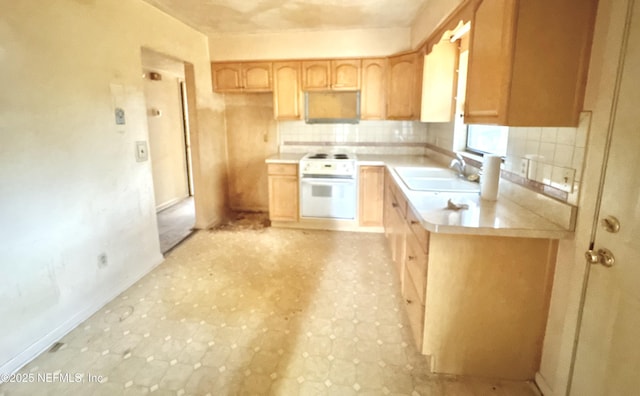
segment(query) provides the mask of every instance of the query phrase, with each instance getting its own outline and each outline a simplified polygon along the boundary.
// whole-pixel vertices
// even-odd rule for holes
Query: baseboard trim
[[[158,266],[165,260],[161,255],[154,260],[156,262],[151,267],[134,277],[122,287],[115,289],[99,302],[95,303],[79,312],[32,344],[26,349],[6,362],[0,365],[0,374],[13,374],[29,363],[41,354],[49,349],[54,343],[58,341],[94,314],[119,295],[132,286]],[[0,384],[4,382],[0,380]],[[4,377],[0,375],[0,378]]]
[[[277,221],[272,221],[271,226],[275,228],[313,229],[318,230],[342,231],[355,232],[383,233],[385,229],[381,226],[377,227],[364,227],[359,225],[357,220],[330,219],[314,218],[300,218],[297,222]]]
[[[553,390],[551,388],[544,377],[538,372],[535,375],[535,379],[534,381],[536,385],[542,394],[542,395],[547,396],[553,396],[554,394]]]

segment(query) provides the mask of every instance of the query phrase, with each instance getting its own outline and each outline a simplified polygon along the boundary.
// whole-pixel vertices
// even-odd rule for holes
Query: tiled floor
[[[430,375],[427,360],[415,350],[403,308],[397,279],[382,234],[289,230],[268,228],[235,230],[199,231],[171,252],[164,263],[60,341],[64,344],[57,351],[44,353],[20,372],[24,375],[49,375],[52,382],[0,385],[0,395],[117,395],[121,394],[188,395],[329,395],[537,395],[531,384],[448,378]],[[84,383],[64,383],[58,379],[82,374]],[[90,382],[100,375],[103,382]]]

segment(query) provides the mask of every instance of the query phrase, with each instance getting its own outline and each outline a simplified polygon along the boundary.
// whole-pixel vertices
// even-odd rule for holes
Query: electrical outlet
[[[145,141],[136,141],[136,161],[139,162],[147,161],[148,159],[148,155],[147,142]]]
[[[529,160],[525,158],[521,158],[518,170],[518,175],[524,178],[527,178],[528,176],[529,164]]]
[[[99,253],[97,260],[98,268],[103,268],[107,266],[108,264],[108,258],[106,253],[101,253],[100,255]]]
[[[566,192],[573,193],[573,187],[576,171],[575,169],[571,168],[554,167],[551,179],[551,185],[557,188]]]

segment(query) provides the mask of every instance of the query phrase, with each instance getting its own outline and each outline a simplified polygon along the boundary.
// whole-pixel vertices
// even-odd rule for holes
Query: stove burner
[[[348,160],[355,159],[354,155],[345,153],[311,153],[304,157],[304,159],[313,159],[344,160]]]
[[[307,158],[312,159],[324,159],[328,158],[328,154],[323,153],[319,153],[307,157]]]

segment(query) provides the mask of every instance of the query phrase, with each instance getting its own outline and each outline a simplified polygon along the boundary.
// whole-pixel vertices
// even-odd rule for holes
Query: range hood
[[[305,94],[305,122],[310,124],[333,123],[346,123],[357,124],[360,120],[360,91],[307,91]]]

